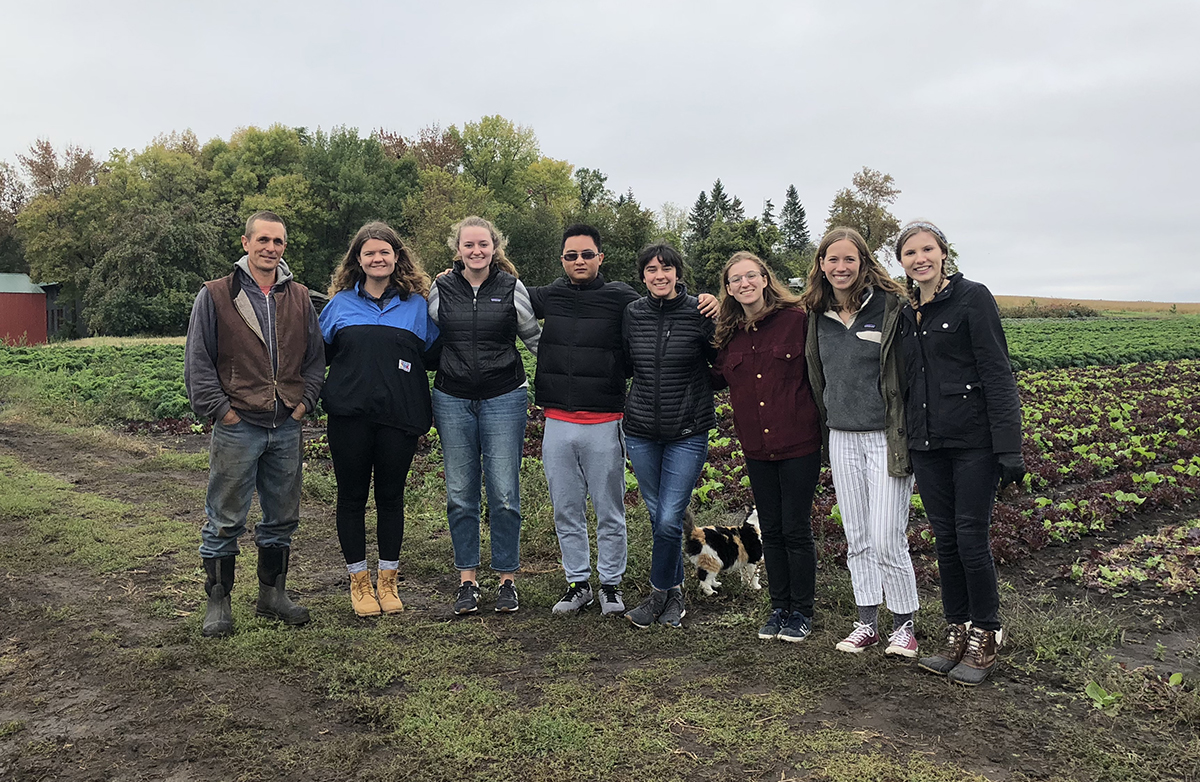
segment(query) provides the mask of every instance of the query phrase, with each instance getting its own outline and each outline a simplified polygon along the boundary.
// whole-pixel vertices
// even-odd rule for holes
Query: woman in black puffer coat
[[[716,425],[709,366],[717,354],[711,343],[714,330],[713,322],[698,310],[698,298],[688,295],[682,281],[685,262],[670,244],[654,244],[639,252],[638,265],[649,295],[628,305],[622,322],[626,358],[634,376],[627,398],[623,423],[627,450],[650,516],[653,532],[650,597],[625,615],[635,626],[646,628],[655,622],[678,628],[684,615],[682,550],[683,518],[707,456],[709,430]]]
[[[944,611],[947,624],[944,645],[934,656],[920,658],[919,667],[970,687],[983,682],[994,667],[1002,637],[996,574],[989,541],[991,511],[997,487],[1022,480],[1025,472],[1021,451],[1021,418],[1020,403],[995,300],[985,286],[965,279],[961,273],[944,274],[950,246],[941,230],[929,222],[911,222],[901,231],[895,253],[909,279],[910,302],[902,309],[901,336],[905,356],[906,410],[910,454],[918,488],[935,536]]]

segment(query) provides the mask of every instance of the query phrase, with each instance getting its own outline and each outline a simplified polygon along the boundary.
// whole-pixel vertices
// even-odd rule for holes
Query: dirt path
[[[391,763],[397,748],[382,738],[360,703],[330,697],[330,686],[314,668],[289,669],[270,659],[253,668],[226,669],[207,655],[194,636],[202,584],[193,548],[168,554],[146,568],[104,576],[84,575],[62,562],[45,562],[19,575],[0,566],[0,780],[207,780],[372,778]],[[1066,745],[1093,728],[1097,717],[1083,698],[1063,693],[1061,682],[1030,661],[1037,642],[1026,641],[988,687],[966,692],[879,656],[850,660],[814,646],[805,699],[788,722],[797,735],[830,729],[863,737],[865,746],[885,757],[907,758],[915,753],[994,780],[1071,778],[1061,758],[1073,757]],[[697,678],[741,682],[720,697],[753,697],[778,691],[781,682],[755,681],[754,664],[789,670],[787,645],[729,644],[721,621],[729,603],[718,600],[693,604],[687,644],[648,649],[626,628],[548,625],[544,606],[525,606],[517,617],[484,617],[478,629],[519,662],[509,671],[503,658],[493,664],[517,702],[555,666],[568,671],[564,646],[583,660],[574,676],[600,684],[626,676],[666,655],[687,658],[664,676],[671,687],[684,689]],[[202,452],[207,436],[106,439],[48,432],[25,424],[0,423],[0,453],[85,492],[148,508],[162,516],[200,526],[205,473],[164,465],[160,455]],[[1113,615],[1133,642],[1115,651],[1132,666],[1149,664],[1163,637],[1195,676],[1198,622],[1193,600],[1170,601],[1151,593],[1118,599],[1085,594],[1056,576],[1080,551],[1106,542],[1093,539],[1073,549],[1054,548],[1001,574],[1024,599],[1049,594],[1062,603],[1087,599]],[[336,541],[308,536],[295,561],[296,582],[303,584],[306,600],[342,601],[344,574]],[[458,632],[445,600],[453,581],[448,574],[406,583],[415,626]],[[731,761],[706,766],[696,778],[837,779],[832,773],[797,777],[794,765],[768,761],[759,767]],[[23,520],[0,512],[0,541],[22,534]],[[330,506],[307,500],[301,517],[329,524]],[[679,732],[680,751],[711,752],[695,745],[685,720]],[[832,645],[839,627],[819,627],[816,643]],[[1197,724],[1184,724],[1180,739],[1195,746]],[[446,769],[410,778],[455,778]],[[1130,735],[1126,742],[1155,741],[1155,736]],[[249,587],[234,595],[248,605]],[[1115,540],[1134,530],[1108,533]]]

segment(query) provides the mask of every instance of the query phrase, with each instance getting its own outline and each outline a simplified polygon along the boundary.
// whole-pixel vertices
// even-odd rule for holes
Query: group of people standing
[[[758,256],[739,251],[725,265],[719,297],[687,293],[684,258],[669,243],[646,246],[636,260],[647,295],[603,278],[601,233],[587,225],[570,225],[561,241],[564,276],[545,286],[526,288],[505,255],[505,237],[487,220],[471,216],[453,226],[454,269],[431,280],[394,230],[380,222],[362,227],[332,278],[329,303],[318,318],[282,258],[287,232],[278,216],[262,211],[249,219],[242,241],[247,254],[228,277],[205,284],[194,306],[187,347],[187,386],[194,409],[214,420],[202,555],[208,578],[204,636],[230,633],[234,556],[256,484],[264,512],[255,534],[259,552],[259,614],[302,625],[309,617],[284,591],[290,541],[299,517],[299,419],[314,406],[327,362],[323,399],[337,485],[337,530],[350,578],[352,608],[360,617],[403,611],[396,585],[404,526],[404,486],[420,435],[436,426],[444,459],[448,522],[460,584],[452,607],[457,616],[478,612],[482,484],[486,488],[496,612],[518,611],[521,458],[527,419],[527,380],[516,339],[537,357],[534,402],[545,409],[543,460],[567,586],[553,613],[577,613],[599,600],[602,615],[624,615],[635,627],[679,627],[686,612],[681,544],[685,512],[707,457],[709,431],[716,427],[713,390],[727,386],[759,518],[772,610],[757,637],[801,642],[812,632],[817,558],[810,517],[825,442],[845,530],[858,619],[837,649],[856,654],[882,642],[878,609],[885,601],[894,618],[885,653],[916,658],[917,589],[906,532],[914,475],[935,534],[946,626],[941,649],[918,664],[962,684],[979,684],[991,673],[1002,636],[988,530],[995,488],[1022,477],[1019,401],[994,300],[983,286],[944,272],[950,246],[937,226],[922,221],[905,226],[895,247],[909,290],[892,281],[854,229],[834,229],[822,240],[802,299],[788,290]],[[632,464],[653,531],[649,594],[628,610],[620,587],[626,570],[625,458]],[[365,511],[373,474],[377,515],[378,575],[373,585],[366,556]],[[587,499],[595,511],[597,589],[593,589]]]

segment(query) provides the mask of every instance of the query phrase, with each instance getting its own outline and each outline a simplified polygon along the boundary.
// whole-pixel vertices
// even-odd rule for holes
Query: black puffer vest
[[[490,399],[512,391],[526,382],[525,370],[515,344],[517,336],[517,314],[514,301],[515,277],[495,267],[476,292],[462,274],[462,262],[456,262],[454,271],[437,279],[439,298],[437,316],[443,345],[439,369],[433,387],[449,395],[466,399]]]
[[[628,435],[661,441],[672,441],[705,433],[716,426],[712,385],[708,367],[717,354],[711,343],[714,330],[713,321],[699,313],[697,297],[687,295],[684,286],[678,285],[679,294],[674,299],[662,300],[647,296],[631,303],[625,311],[623,333],[626,356],[633,369],[633,381],[626,400],[624,430]]]

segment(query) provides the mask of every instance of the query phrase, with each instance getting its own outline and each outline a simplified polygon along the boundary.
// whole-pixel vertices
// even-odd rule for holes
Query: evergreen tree
[[[785,250],[802,253],[810,246],[811,242],[806,220],[806,213],[798,197],[797,189],[793,185],[789,185],[786,194],[785,203],[780,214],[780,226]]]
[[[774,207],[773,203],[770,199],[766,199],[764,203],[764,209],[760,221],[764,226],[771,227],[776,227],[777,224],[774,218]]]
[[[739,197],[734,196],[730,204],[728,212],[722,216],[728,222],[740,222],[746,219],[745,214],[744,207]]]
[[[730,223],[731,204],[728,196],[719,177],[714,183],[709,200],[711,204],[714,218],[720,218]]]
[[[688,227],[691,241],[699,241],[707,238],[711,230],[716,214],[712,203],[705,192],[701,191],[688,218]]]

